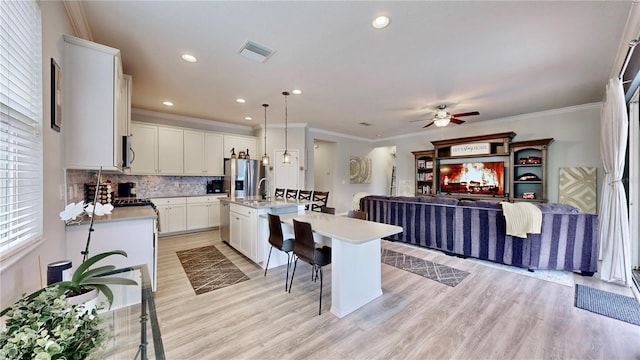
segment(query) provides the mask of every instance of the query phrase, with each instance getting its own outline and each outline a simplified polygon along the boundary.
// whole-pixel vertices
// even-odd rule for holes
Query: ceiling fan
[[[434,124],[439,127],[443,127],[447,125],[451,122],[457,124],[461,124],[466,121],[458,119],[459,117],[479,115],[478,111],[454,114],[450,114],[446,109],[446,105],[440,105],[434,115],[433,121],[432,121],[423,127],[424,128],[428,127]]]

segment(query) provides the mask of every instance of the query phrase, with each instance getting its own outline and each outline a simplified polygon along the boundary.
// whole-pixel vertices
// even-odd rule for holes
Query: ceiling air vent
[[[261,45],[255,43],[251,41],[247,41],[242,47],[239,52],[239,54],[249,59],[260,62],[264,62],[275,52]]]
[[[373,124],[365,122],[361,122],[358,124],[365,126],[370,126]]]

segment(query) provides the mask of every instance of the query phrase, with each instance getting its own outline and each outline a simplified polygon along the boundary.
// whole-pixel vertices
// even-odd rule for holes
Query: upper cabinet
[[[232,135],[228,135],[224,134],[224,147],[223,154],[224,158],[230,158],[232,153],[232,148],[234,151],[237,157],[242,150],[245,153],[249,152],[248,156],[252,159],[259,159],[261,156],[257,152],[257,142],[255,137],[248,136]]]
[[[130,99],[131,79],[126,79],[122,72],[120,50],[70,36],[64,34],[63,89],[64,93],[62,131],[64,135],[66,167],[78,169],[96,169],[101,167],[105,170],[123,170],[123,136],[128,136],[130,116]]]
[[[200,130],[169,126],[158,125],[150,123],[132,122],[131,127],[131,146],[135,155],[131,165],[131,174],[136,175],[150,174],[163,175],[218,176],[224,176],[224,158],[231,155],[224,150],[227,145],[235,148],[236,156],[241,148],[246,152],[248,148],[250,156],[254,157],[256,153],[256,137],[229,135]]]
[[[132,139],[132,148],[135,154],[135,157],[131,164],[131,174],[183,175],[183,146],[184,142],[182,129],[178,128],[158,126],[149,124],[132,123],[131,127]]]
[[[223,135],[193,130],[184,130],[184,175],[215,176],[223,176]]]

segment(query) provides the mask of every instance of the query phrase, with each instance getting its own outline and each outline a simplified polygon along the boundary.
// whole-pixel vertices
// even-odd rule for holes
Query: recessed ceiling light
[[[181,57],[183,60],[189,62],[194,63],[198,61],[196,57],[192,55],[188,54],[183,54]]]
[[[246,102],[245,99],[239,98],[237,99],[236,100],[237,103],[241,103],[242,104]]]
[[[173,106],[174,104],[172,102],[168,101],[163,101],[163,105],[168,106]]]
[[[298,95],[302,94],[302,90],[298,89],[295,89],[291,91],[292,93],[293,94]]]
[[[244,120],[251,121],[252,119],[252,117],[248,116],[244,118]]]
[[[388,26],[390,22],[390,18],[386,16],[377,16],[372,22],[372,26],[377,29],[381,29],[386,27]]]

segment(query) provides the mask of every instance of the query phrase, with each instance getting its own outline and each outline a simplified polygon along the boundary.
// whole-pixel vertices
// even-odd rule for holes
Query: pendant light
[[[285,98],[285,150],[283,154],[282,161],[285,164],[290,164],[291,160],[290,158],[290,154],[288,152],[288,133],[287,135],[288,127],[288,118],[287,120],[288,114],[287,97],[290,93],[285,91],[286,92],[282,92]]]
[[[264,108],[264,153],[262,157],[262,162],[263,166],[268,166],[270,161],[269,157],[267,154],[266,134],[267,132],[267,110],[268,104],[261,104]]]

